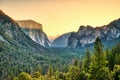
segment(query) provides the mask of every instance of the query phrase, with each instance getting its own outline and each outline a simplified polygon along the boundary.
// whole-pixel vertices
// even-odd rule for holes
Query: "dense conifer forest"
[[[20,66],[17,66],[11,65],[11,67],[6,65],[12,63],[10,62],[5,63],[7,64],[2,65],[3,57],[2,59],[3,54],[0,55],[2,61],[0,63],[0,69],[4,69],[4,70],[4,74],[0,74],[1,77],[4,77],[4,80],[120,80],[120,43],[116,45],[111,49],[109,49],[103,50],[103,46],[101,41],[100,38],[96,38],[95,45],[94,43],[94,48],[92,52],[87,47],[86,52],[83,58],[79,58],[74,56],[74,59],[70,60],[70,61],[66,59],[65,61],[64,57],[62,61],[62,59],[56,59],[48,63],[44,62],[41,64],[32,60],[33,57],[31,57],[31,64],[27,64],[28,61],[27,60],[28,57],[27,56],[23,58],[25,62],[23,63],[18,60],[16,61],[24,65]],[[48,60],[45,58],[41,57],[41,59]],[[8,57],[6,54],[5,58],[8,59]],[[8,72],[5,72],[5,71],[9,70],[9,74]],[[69,57],[73,57],[73,56],[69,56]],[[10,55],[13,56],[15,55]],[[25,65],[23,64],[26,63]],[[35,64],[37,63],[38,65]],[[29,52],[28,54],[30,54]],[[38,58],[37,56],[36,58]],[[69,59],[71,58],[67,58]]]

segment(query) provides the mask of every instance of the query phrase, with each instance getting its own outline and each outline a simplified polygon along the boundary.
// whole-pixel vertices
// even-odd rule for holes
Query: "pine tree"
[[[114,69],[113,74],[113,76],[115,80],[119,80],[120,78],[120,65],[115,65],[113,71]]]
[[[95,42],[94,49],[94,54],[92,63],[90,65],[90,71],[89,69],[90,75],[90,80],[99,80],[102,78],[98,78],[100,77],[98,76],[102,74],[101,69],[104,70],[104,73],[106,73],[110,71],[106,69],[106,70],[102,69],[103,68],[105,67],[106,68],[107,62],[105,54],[103,52],[103,46],[101,41],[99,37],[97,37]],[[103,80],[110,80],[110,79],[106,77],[105,76],[105,79],[103,75]],[[100,74],[100,72],[101,72],[101,73]],[[108,75],[108,77],[109,77],[109,76]]]
[[[26,72],[22,72],[18,77],[18,80],[31,80],[31,76],[27,73]]]
[[[97,71],[96,77],[98,78],[95,80],[112,80],[111,75],[109,71],[108,67],[103,67],[98,70],[100,71]]]
[[[48,70],[47,74],[50,79],[51,80],[52,79],[53,71],[51,65]]]
[[[78,60],[76,58],[74,61],[74,66],[78,67]]]
[[[71,80],[77,80],[79,73],[79,69],[75,66],[71,66],[69,71],[70,79]]]
[[[84,69],[87,73],[88,72],[91,61],[91,56],[89,50],[90,49],[87,49],[84,61]]]
[[[41,75],[42,74],[38,71],[33,74],[33,78],[39,78]]]
[[[88,80],[88,76],[86,72],[85,71],[81,71],[79,75],[77,80]]]
[[[55,75],[55,79],[58,80],[59,80],[59,77],[60,73],[57,69],[54,74]]]
[[[120,65],[120,43],[117,44],[117,45],[113,47],[111,51],[109,61],[108,59],[109,63],[109,66],[110,70],[113,70],[115,64],[116,64]]]

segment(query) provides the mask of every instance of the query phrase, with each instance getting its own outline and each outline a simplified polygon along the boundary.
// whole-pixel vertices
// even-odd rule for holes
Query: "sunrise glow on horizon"
[[[40,23],[43,25],[44,32],[50,37],[52,36],[56,36],[69,32],[78,30],[80,25],[90,25],[94,27],[99,26],[106,25],[110,23],[112,21],[116,19],[120,18],[120,0],[0,0],[0,9],[4,12],[11,17],[16,20],[24,20],[31,19]]]

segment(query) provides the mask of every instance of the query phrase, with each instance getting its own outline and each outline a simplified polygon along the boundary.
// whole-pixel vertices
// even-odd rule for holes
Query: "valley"
[[[115,20],[111,22],[107,25],[102,26],[93,28],[92,26],[80,26],[77,32],[73,32],[65,33],[57,38],[52,42],[50,42],[46,34],[43,30],[43,26],[39,23],[32,20],[15,20],[10,17],[1,10],[0,11],[0,80],[88,80],[86,79],[93,80],[116,80],[120,79],[120,19]],[[104,75],[99,76],[102,72]]]

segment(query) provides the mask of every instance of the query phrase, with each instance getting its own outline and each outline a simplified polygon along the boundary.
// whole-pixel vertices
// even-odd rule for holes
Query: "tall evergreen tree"
[[[119,64],[120,66],[120,43],[119,43],[113,47],[111,51],[110,57],[108,61],[109,61],[109,66],[110,70],[113,70],[115,64]]]
[[[24,72],[23,72],[18,76],[18,80],[32,80],[30,75],[28,73]]]
[[[88,72],[91,61],[91,56],[89,50],[90,49],[87,49],[84,61],[84,69],[87,73]]]
[[[113,76],[115,80],[120,80],[120,65],[115,65],[113,71],[114,69],[113,74]]]
[[[107,63],[106,57],[104,53],[103,52],[103,46],[101,41],[99,37],[97,37],[95,42],[94,49],[94,54],[92,64],[91,62],[89,73],[90,71],[90,80],[99,80],[102,78],[98,78],[100,77],[98,76],[102,74],[102,71],[100,74],[99,70],[100,72],[102,68],[106,67]],[[108,70],[103,70],[106,72],[103,72],[107,74],[109,71]],[[109,78],[103,78],[103,80],[109,80]],[[103,77],[104,77],[104,76],[103,75]]]
[[[74,66],[78,67],[78,60],[76,58],[74,61]]]
[[[47,74],[50,79],[51,80],[52,79],[53,71],[51,65],[48,70]]]
[[[79,69],[75,66],[71,66],[69,71],[70,79],[68,80],[77,80],[79,72]]]
[[[42,74],[38,71],[33,74],[33,78],[39,78],[41,75]]]

